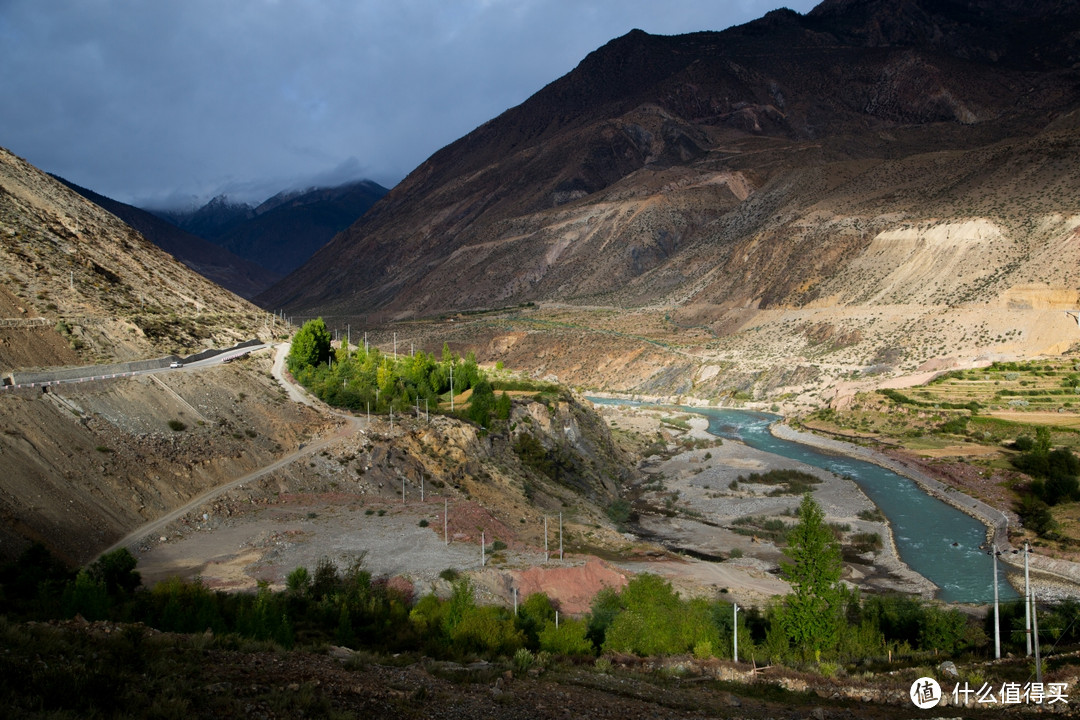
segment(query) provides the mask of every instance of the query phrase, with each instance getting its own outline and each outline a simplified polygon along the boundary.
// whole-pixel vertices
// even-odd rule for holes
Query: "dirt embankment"
[[[534,591],[547,592],[568,613],[584,612],[597,589],[624,584],[626,574],[581,553],[585,551],[614,552],[628,545],[603,512],[614,495],[614,486],[634,464],[613,441],[603,421],[569,396],[558,400],[516,400],[508,430],[487,433],[470,424],[441,416],[425,417],[397,416],[392,429],[387,418],[376,417],[361,432],[333,443],[317,453],[255,479],[195,509],[170,526],[134,544],[141,571],[148,584],[172,575],[199,577],[215,588],[250,589],[261,580],[282,588],[287,574],[300,565],[312,570],[323,557],[343,568],[360,559],[375,575],[399,577],[418,593],[446,591],[450,586],[440,575],[448,569],[471,573],[482,599],[507,604]],[[516,438],[527,432],[562,469],[533,467],[516,452]],[[545,557],[545,525],[550,553]],[[560,540],[567,554],[559,559]]]
[[[16,556],[29,540],[39,540],[70,562],[84,562],[131,530],[208,489],[270,463],[327,428],[331,422],[305,407],[283,401],[283,390],[268,376],[269,359],[264,353],[239,363],[197,371],[176,370],[159,374],[54,387],[47,391],[8,393],[0,397],[0,455],[5,471],[0,478],[0,556]]]

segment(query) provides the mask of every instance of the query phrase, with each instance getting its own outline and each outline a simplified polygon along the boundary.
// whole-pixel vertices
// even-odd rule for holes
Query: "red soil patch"
[[[486,544],[499,539],[506,543],[509,548],[517,550],[532,548],[517,541],[516,536],[511,528],[493,515],[489,510],[471,501],[452,500],[449,505],[448,520],[448,531],[454,541],[480,541],[482,531]],[[443,513],[440,507],[437,517],[437,521],[432,523],[432,529],[441,537],[443,532]]]
[[[594,595],[606,586],[619,590],[627,584],[628,580],[625,574],[596,558],[590,558],[584,565],[569,567],[533,567],[527,570],[513,572],[520,599],[536,592],[544,592],[557,606],[561,612],[573,615],[587,613]]]

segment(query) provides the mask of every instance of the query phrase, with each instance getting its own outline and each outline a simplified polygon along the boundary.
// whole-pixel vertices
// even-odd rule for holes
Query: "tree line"
[[[724,598],[684,598],[659,576],[640,573],[620,589],[602,589],[582,617],[555,616],[559,605],[541,593],[522,598],[516,612],[509,607],[476,604],[472,582],[449,568],[442,574],[452,587],[448,597],[414,596],[411,587],[372,576],[360,559],[342,568],[323,558],[312,571],[301,566],[289,574],[282,592],[261,584],[255,593],[212,591],[198,581],[170,580],[142,589],[134,558],[124,549],[108,554],[74,574],[36,544],[17,560],[0,568],[0,614],[10,619],[42,620],[80,615],[86,619],[144,623],[163,631],[228,635],[272,642],[286,648],[330,643],[382,652],[415,652],[436,658],[510,657],[541,652],[567,656],[630,655],[691,655],[701,658],[731,658],[736,632],[740,659],[762,663],[815,664],[822,667],[906,657],[985,655],[993,632],[991,613],[982,623],[957,610],[903,595],[862,596],[839,582],[840,550],[817,504],[806,494],[781,568],[793,591],[762,608],[734,609]],[[1060,647],[1080,642],[1080,603],[1067,599],[1040,612],[1039,633]],[[1005,649],[1023,653],[1025,641],[1023,604],[1004,604],[1001,631]]]
[[[290,371],[298,382],[328,404],[358,412],[446,412],[440,404],[450,403],[451,391],[455,396],[471,389],[469,399],[456,409],[460,415],[488,429],[494,421],[509,419],[512,402],[505,390],[497,398],[495,387],[480,368],[472,351],[461,358],[451,352],[445,342],[439,358],[422,350],[397,357],[384,353],[375,347],[351,347],[346,343],[336,350],[332,349],[330,332],[320,318],[306,322],[294,336],[286,362]]]

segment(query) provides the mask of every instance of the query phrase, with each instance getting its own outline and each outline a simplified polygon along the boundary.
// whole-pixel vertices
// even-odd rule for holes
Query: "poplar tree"
[[[305,322],[293,338],[287,361],[290,371],[295,373],[307,366],[316,367],[320,364],[328,361],[331,349],[331,336],[322,318]]]
[[[842,571],[841,550],[825,520],[823,511],[808,492],[800,504],[797,523],[788,534],[788,547],[783,550],[791,561],[781,561],[781,572],[792,587],[792,592],[786,596],[780,614],[781,626],[790,643],[805,657],[819,659],[822,652],[834,648],[839,641],[847,592],[840,582]]]

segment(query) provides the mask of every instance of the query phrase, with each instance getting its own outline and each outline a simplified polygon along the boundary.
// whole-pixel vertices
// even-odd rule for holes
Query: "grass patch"
[[[801,495],[812,490],[814,486],[822,482],[820,478],[815,475],[798,470],[784,469],[776,469],[761,473],[752,473],[748,476],[739,476],[737,482],[745,484],[759,484],[781,486],[766,494],[770,496],[790,495]]]
[[[789,528],[788,524],[781,519],[762,516],[744,516],[734,520],[730,529],[737,534],[771,541],[777,544],[785,543]]]

